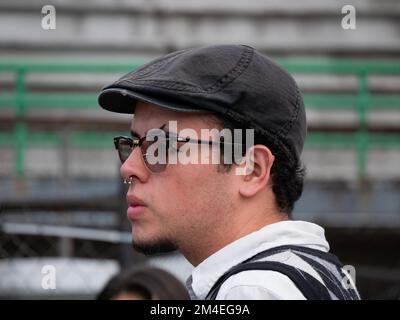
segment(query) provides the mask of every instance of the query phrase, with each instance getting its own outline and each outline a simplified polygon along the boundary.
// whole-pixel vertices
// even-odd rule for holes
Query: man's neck
[[[288,215],[279,212],[275,210],[270,210],[267,212],[264,211],[254,212],[250,214],[233,215],[231,221],[223,226],[222,230],[216,231],[214,235],[209,235],[203,238],[201,242],[197,242],[194,246],[180,247],[180,250],[189,262],[195,267],[210,256],[223,248],[233,242],[268,225],[281,221],[288,220]]]

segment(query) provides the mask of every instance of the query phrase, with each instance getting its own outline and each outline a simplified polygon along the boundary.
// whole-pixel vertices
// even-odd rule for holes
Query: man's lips
[[[126,198],[127,200],[128,205],[133,207],[136,206],[146,206],[145,202],[136,196],[132,194],[127,194]]]
[[[129,206],[127,210],[127,215],[129,220],[134,220],[138,218],[139,216],[143,214],[146,207],[144,206],[139,205],[132,207],[133,206]]]
[[[127,214],[129,220],[133,220],[143,213],[146,207],[146,205],[144,201],[143,201],[139,198],[133,195],[128,194],[127,197],[127,201],[128,205]]]

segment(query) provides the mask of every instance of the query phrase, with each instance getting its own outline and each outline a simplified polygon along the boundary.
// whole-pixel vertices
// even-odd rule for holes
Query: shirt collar
[[[326,252],[329,251],[329,245],[325,238],[324,229],[316,224],[302,221],[282,221],[268,225],[241,238],[229,244],[210,256],[193,269],[191,276],[187,279],[187,285],[189,293],[192,299],[204,299],[211,288],[218,279],[221,276],[232,267],[262,251],[275,247],[283,245],[299,245],[321,250]]]

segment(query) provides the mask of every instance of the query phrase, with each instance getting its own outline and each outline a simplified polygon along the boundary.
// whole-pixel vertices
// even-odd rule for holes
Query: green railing
[[[369,132],[367,124],[367,116],[368,110],[377,108],[388,109],[400,109],[400,94],[372,94],[368,87],[368,76],[372,74],[391,74],[400,75],[400,61],[321,60],[301,60],[277,59],[290,73],[315,74],[354,74],[358,80],[358,91],[351,94],[340,94],[308,93],[304,95],[305,104],[307,108],[329,109],[350,109],[357,110],[359,122],[357,130],[351,133],[337,132],[333,133],[323,132],[313,132],[308,135],[306,146],[315,148],[334,147],[356,148],[358,175],[361,178],[365,177],[368,151],[369,147],[391,148],[400,146],[400,123],[398,133],[375,133]],[[139,67],[145,62],[128,63],[130,62],[90,61],[77,62],[43,61],[0,61],[0,72],[11,72],[15,74],[15,90],[11,93],[0,92],[0,109],[9,107],[16,110],[16,124],[13,132],[6,132],[0,133],[0,146],[14,146],[16,155],[15,170],[16,176],[23,177],[25,170],[25,151],[27,146],[54,146],[62,144],[62,137],[60,133],[51,133],[29,132],[25,119],[28,108],[97,108],[97,93],[84,93],[80,92],[66,93],[48,92],[44,93],[28,92],[26,84],[26,75],[32,73],[125,73]],[[70,133],[69,138],[69,144],[73,146],[97,147],[111,145],[111,137],[118,133],[108,132],[86,133]]]

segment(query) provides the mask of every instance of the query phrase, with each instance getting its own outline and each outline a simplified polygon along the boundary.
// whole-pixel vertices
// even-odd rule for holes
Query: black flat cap
[[[139,100],[177,111],[188,112],[208,111],[227,118],[247,128],[254,128],[257,134],[263,135],[266,139],[280,148],[288,156],[288,160],[298,160],[302,151],[306,134],[306,118],[302,96],[293,78],[284,70],[270,59],[253,48],[245,45],[216,45],[178,51],[154,60],[140,68],[125,75],[114,83],[103,88],[98,99],[100,106],[107,110],[120,113],[134,113],[136,102]]]

